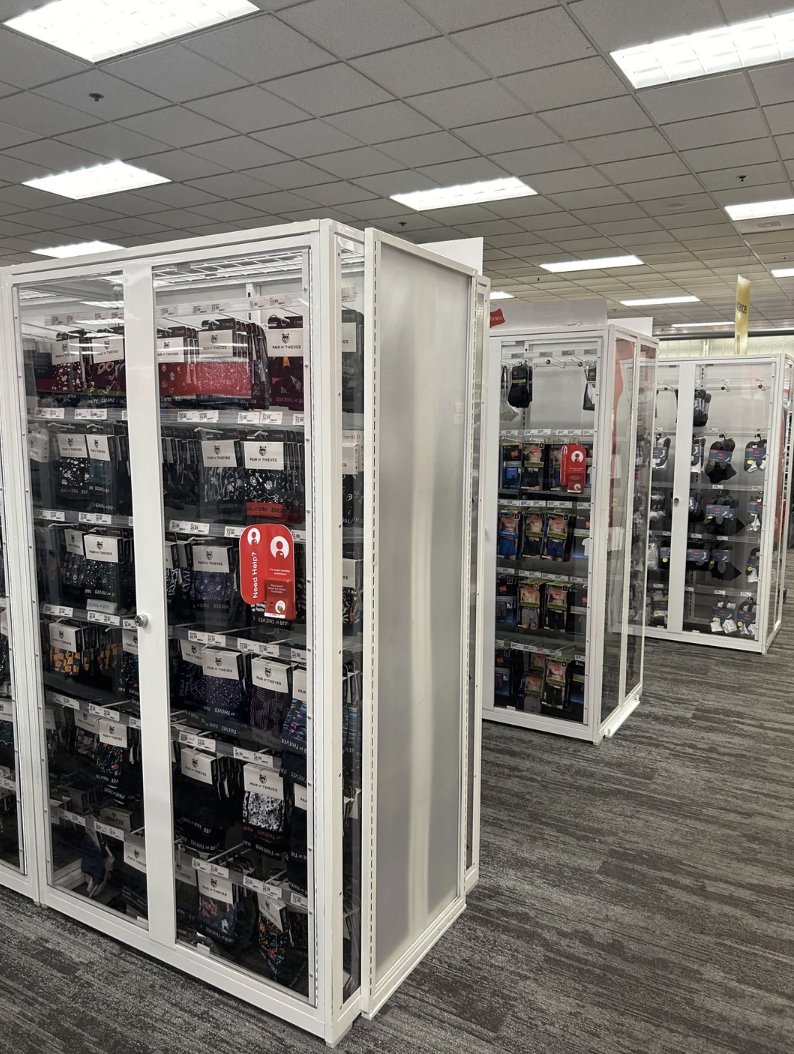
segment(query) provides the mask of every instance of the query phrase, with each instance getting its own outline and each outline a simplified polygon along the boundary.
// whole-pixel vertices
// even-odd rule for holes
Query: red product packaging
[[[582,494],[585,489],[587,478],[587,453],[585,447],[579,444],[567,444],[562,447],[561,456],[561,468],[560,477],[562,485],[567,489],[568,493],[577,494]]]
[[[240,543],[240,572],[241,594],[245,602],[250,605],[264,605],[264,613],[269,616],[289,620],[296,618],[294,550],[294,541],[290,530],[279,524],[259,524],[245,528]]]

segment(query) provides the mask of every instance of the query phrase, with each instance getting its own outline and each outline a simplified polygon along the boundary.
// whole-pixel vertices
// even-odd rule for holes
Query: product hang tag
[[[252,683],[257,686],[284,694],[289,693],[289,666],[271,661],[267,659],[256,658],[251,661],[251,669]]]
[[[29,455],[32,460],[38,463],[47,463],[50,459],[50,450],[49,435],[46,431],[32,430],[28,434],[28,441]]]
[[[231,680],[241,680],[240,665],[240,653],[236,651],[224,651],[206,647],[202,651],[202,668],[205,676]]]
[[[270,923],[276,927],[282,933],[284,929],[283,908],[283,901],[278,901],[272,900],[261,893],[257,893],[257,902],[260,913],[266,917]]]
[[[107,462],[111,461],[111,456],[109,446],[109,437],[105,435],[100,435],[90,434],[86,437],[89,456],[93,459]]]
[[[157,338],[157,362],[182,362],[185,358],[185,345],[183,337],[168,337],[164,338]]]
[[[230,548],[222,545],[214,546],[193,545],[193,566],[195,570],[205,572],[228,574],[230,570],[229,559]]]
[[[119,334],[100,338],[93,338],[91,343],[92,355],[92,360],[94,364],[124,360],[124,337]]]
[[[122,630],[122,647],[124,652],[138,656],[138,636],[136,630]]]
[[[298,668],[293,671],[293,697],[299,701],[307,702],[307,671],[302,668]]]
[[[144,873],[146,872],[146,857],[145,848],[142,844],[125,840],[124,847],[124,862],[129,866]]]
[[[280,442],[265,442],[245,441],[243,445],[244,451],[244,463],[246,468],[251,469],[278,471],[284,471],[284,444]]]
[[[199,352],[202,358],[209,359],[232,359],[236,356],[241,356],[247,353],[247,343],[243,343],[243,338],[241,334],[229,329],[223,330],[200,329],[198,333]]]
[[[58,433],[57,440],[60,458],[89,458],[86,441],[86,435],[82,434],[62,433]]]
[[[77,638],[79,630],[75,627],[70,627],[60,623],[51,623],[49,627],[49,634],[50,644],[54,647],[73,652],[79,651]]]
[[[119,563],[118,546],[120,538],[88,534],[84,538],[86,559],[109,563]]]
[[[175,876],[177,880],[187,885],[195,887],[197,884],[197,878],[198,872],[191,866],[187,866],[178,859],[175,859]]]
[[[212,757],[187,748],[182,748],[180,757],[182,774],[194,780],[211,785],[213,781],[212,766]]]
[[[295,807],[304,811],[308,810],[308,789],[300,784],[294,784],[294,801]]]
[[[199,869],[197,873],[199,891],[201,895],[223,903],[229,905],[233,904],[233,885],[232,880],[209,874]]]
[[[76,726],[86,731],[96,734],[99,730],[100,717],[77,710],[74,714],[74,721]]]
[[[192,641],[180,640],[181,655],[184,660],[195,665],[203,665],[202,655],[203,649],[201,644]]]
[[[267,329],[268,358],[289,357],[302,357],[304,353],[304,332],[303,328],[287,329]]]
[[[237,459],[234,440],[210,441],[201,442],[202,460],[205,467],[237,467]]]
[[[65,546],[67,553],[84,556],[84,546],[83,542],[84,538],[83,532],[76,530],[68,530],[64,530]]]
[[[341,326],[342,332],[342,353],[354,353],[358,351],[357,340],[358,327],[356,322],[342,322]]]
[[[244,790],[255,793],[283,800],[284,796],[283,779],[271,769],[263,768],[251,763],[243,765]]]
[[[64,365],[80,362],[80,350],[79,339],[72,340],[68,339],[58,340],[52,342],[51,349],[51,360],[53,365]]]
[[[348,588],[358,588],[358,569],[361,562],[353,559],[342,559],[342,586]]]
[[[99,737],[101,742],[110,745],[120,747],[127,747],[128,743],[127,734],[127,727],[119,722],[104,719],[99,721]]]

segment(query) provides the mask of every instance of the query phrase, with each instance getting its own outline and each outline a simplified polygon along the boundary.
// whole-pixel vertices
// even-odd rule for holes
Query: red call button
[[[265,615],[288,620],[296,618],[294,554],[294,541],[291,532],[284,526],[277,524],[259,524],[245,528],[240,543],[240,567],[241,595],[248,605],[264,605]]]

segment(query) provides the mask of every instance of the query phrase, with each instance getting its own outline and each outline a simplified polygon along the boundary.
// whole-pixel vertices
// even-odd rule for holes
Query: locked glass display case
[[[389,236],[319,221],[4,271],[2,279],[5,453],[23,483],[11,541],[31,558],[13,565],[12,585],[27,596],[32,648],[24,684],[40,765],[32,769],[42,902],[336,1043],[359,1013],[373,1014],[465,906],[466,875],[474,867],[475,759],[468,711],[478,703],[472,680],[478,501],[474,483],[481,454],[474,409],[487,284],[471,270]]]
[[[686,359],[662,358],[658,365],[652,475],[646,623],[649,636],[765,653],[782,623],[791,482],[791,390],[794,360],[784,355]]]
[[[657,341],[611,326],[598,329],[575,328],[491,337],[492,381],[491,407],[498,405],[500,443],[489,513],[494,543],[486,547],[494,584],[493,623],[495,627],[494,692],[484,697],[483,718],[596,742],[614,733],[639,703],[642,690],[646,564]],[[494,385],[494,371],[500,370],[501,385]]]

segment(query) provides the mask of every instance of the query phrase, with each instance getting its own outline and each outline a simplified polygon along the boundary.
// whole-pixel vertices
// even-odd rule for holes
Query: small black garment
[[[671,441],[669,437],[663,437],[659,436],[656,440],[653,449],[653,469],[666,467],[668,460]]]
[[[513,366],[511,372],[511,385],[508,395],[508,402],[511,406],[521,409],[527,408],[532,401],[533,388],[532,377],[532,369],[525,365]]]
[[[708,422],[709,407],[711,400],[711,394],[702,389],[695,389],[694,395],[693,416],[693,427],[705,427]]]
[[[704,471],[711,482],[717,484],[732,478],[736,473],[731,464],[732,455],[735,449],[735,440],[725,437],[716,441],[711,445]]]
[[[709,568],[712,577],[718,580],[725,581],[732,581],[742,573],[731,562],[732,548],[721,548],[712,550]]]

